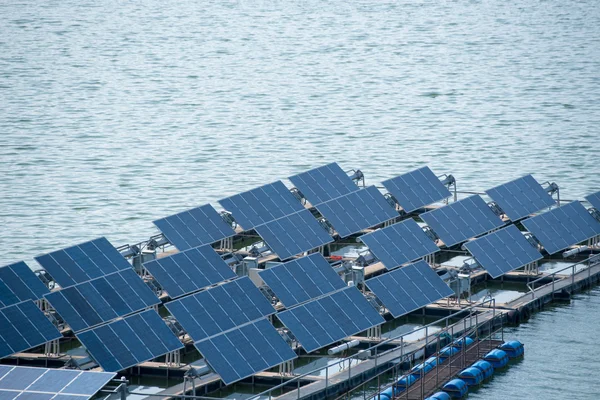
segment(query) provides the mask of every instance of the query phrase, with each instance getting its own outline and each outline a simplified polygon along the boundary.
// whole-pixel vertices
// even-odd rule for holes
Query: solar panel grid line
[[[332,199],[359,190],[358,186],[351,179],[341,168],[338,164],[334,162],[293,176],[289,178],[293,185],[302,193],[312,206],[315,206]]]
[[[39,300],[44,294],[49,293],[49,290],[43,283],[34,273],[24,261],[19,262],[7,265],[0,268],[0,307],[6,306],[27,300]]]
[[[590,203],[592,207],[599,211],[600,211],[600,191],[593,193],[585,197],[586,200]]]
[[[207,244],[211,244],[218,241],[236,234],[231,226],[226,223],[213,206],[209,204],[205,204],[170,216],[153,221],[153,222],[171,244],[181,251]]]
[[[449,197],[452,196],[450,192],[427,166],[426,166],[381,182],[382,184],[396,199],[404,211],[408,213],[415,211],[418,209]]]
[[[486,194],[494,200],[511,220],[516,221],[544,208],[550,207],[556,204],[552,198],[539,184],[532,175],[527,175],[487,190]]]

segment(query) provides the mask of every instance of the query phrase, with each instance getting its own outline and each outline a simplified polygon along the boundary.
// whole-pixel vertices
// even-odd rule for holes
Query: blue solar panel
[[[243,277],[237,280],[164,304],[170,313],[174,316],[194,341],[199,341],[214,335],[274,313],[275,309],[248,277]]]
[[[600,234],[600,223],[593,217],[590,214],[581,203],[575,201],[550,211],[522,221],[525,228],[535,236],[549,254],[553,254],[566,248],[584,241]]]
[[[115,273],[83,283],[46,295],[48,301],[68,324],[76,332],[110,321],[114,319],[143,309],[161,303],[159,299],[145,283],[131,268],[130,269]]]
[[[421,168],[382,182],[383,186],[395,197],[398,203],[405,212],[409,213],[428,205],[449,197],[451,194],[448,190],[427,166]]]
[[[298,304],[345,287],[346,286],[344,282],[327,261],[320,253],[315,253],[308,256],[296,259],[259,272],[260,276],[264,281],[273,291],[284,305],[288,308]]]
[[[464,246],[475,258],[478,262],[488,273],[492,278],[496,278],[506,273],[543,258],[541,254],[535,249],[523,235],[516,226],[512,225],[464,244]]]
[[[585,198],[596,210],[600,211],[600,191],[595,193],[594,193],[585,197]]]
[[[60,286],[66,287],[91,280],[111,273],[132,268],[125,258],[114,248],[106,238],[103,237],[98,239],[40,256],[34,258],[45,269]]]
[[[172,332],[155,310],[151,309],[105,325],[77,334],[78,339],[86,348],[89,353],[104,370],[110,372],[117,372],[184,347],[180,341]]]
[[[26,301],[6,307],[0,309],[0,358],[19,352],[24,351],[62,337],[62,336],[55,326],[50,322],[44,314],[30,299]]]
[[[378,312],[373,308],[356,287],[349,287],[332,294],[276,314],[280,320],[294,335],[302,345],[307,353],[314,351],[321,348],[385,322]]]
[[[256,227],[255,230],[273,251],[283,260],[306,251],[308,251],[328,243],[334,242],[332,238],[327,232],[308,210],[304,210]]]
[[[37,395],[43,394],[48,399],[66,398],[76,400],[90,398],[106,385],[117,374],[113,373],[82,371],[62,369],[37,368],[13,366],[0,366],[0,399],[35,399]]]
[[[175,298],[198,290],[225,280],[235,278],[236,274],[231,269],[214,250],[210,245],[206,245],[145,263],[144,266],[168,293],[171,298]]]
[[[360,239],[369,249],[383,264],[387,269],[391,269],[406,263],[439,251],[437,246],[424,232],[414,220],[410,219],[404,221],[359,237]]]
[[[227,224],[210,204],[207,204],[202,206],[195,208],[160,219],[153,222],[164,235],[171,244],[181,251],[206,244],[210,244],[234,235],[235,233],[231,226]]]
[[[398,213],[393,209],[384,197],[374,185],[366,188],[326,202],[317,206],[318,211],[330,222],[341,237],[346,237],[370,227],[374,226],[398,217]]]
[[[494,213],[480,196],[475,195],[426,213],[419,215],[435,232],[448,248],[449,247],[473,237],[490,231],[503,225],[502,220]]]
[[[297,358],[296,354],[286,343],[277,331],[265,318],[194,344],[214,371],[218,373],[223,381],[228,385],[250,376],[256,373],[273,367],[290,360]]]
[[[48,289],[29,267],[25,262],[18,262],[0,268],[0,307],[11,305],[27,300],[40,300],[45,294],[50,293]]]
[[[342,170],[338,164],[334,162],[302,173],[289,178],[293,185],[302,192],[306,199],[314,206],[330,200],[350,193],[359,190],[358,186],[354,183],[350,177]]]
[[[235,195],[219,201],[220,205],[232,213],[237,223],[246,230],[251,229],[258,225],[260,225],[304,209],[303,205],[292,194],[281,181],[277,181],[246,192]]]
[[[409,313],[450,295],[454,293],[448,286],[425,261],[422,260],[401,268],[367,280],[366,284],[369,288],[379,299],[395,318]]]
[[[539,184],[531,174],[523,177],[485,191],[500,207],[509,218],[514,221],[525,217],[539,210],[555,205],[555,201],[552,198]]]

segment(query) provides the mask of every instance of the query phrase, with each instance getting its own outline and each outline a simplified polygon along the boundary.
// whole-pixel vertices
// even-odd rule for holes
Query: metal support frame
[[[174,351],[173,351],[166,354],[165,359],[165,365],[169,366],[173,366],[177,367],[181,366],[181,354],[179,349]]]
[[[279,365],[279,374],[283,376],[293,374],[294,366],[294,359],[287,361]]]
[[[60,339],[56,339],[49,342],[45,343],[44,354],[48,357],[58,357],[60,353]]]

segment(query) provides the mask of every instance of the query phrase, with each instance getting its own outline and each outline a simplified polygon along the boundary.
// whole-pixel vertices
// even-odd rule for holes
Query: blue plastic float
[[[439,351],[439,358],[443,361],[448,358],[460,352],[459,351],[456,347],[448,346]]]
[[[506,352],[502,350],[498,349],[494,349],[487,354],[483,357],[484,360],[489,362],[495,369],[501,368],[507,365],[509,358]]]
[[[426,400],[450,400],[451,398],[451,397],[448,393],[444,392],[438,392],[425,399]]]
[[[453,398],[457,398],[459,399],[465,396],[468,392],[468,386],[463,380],[459,379],[454,379],[446,383],[442,388],[442,390],[449,394]]]
[[[484,379],[488,379],[489,378],[493,375],[494,371],[492,364],[487,361],[483,360],[479,360],[472,365],[472,367],[478,368],[482,373],[484,377]]]
[[[477,386],[483,381],[484,377],[482,371],[477,368],[473,367],[468,367],[459,373],[457,376],[462,380],[469,386]]]
[[[423,376],[429,372],[436,366],[426,362],[415,365],[410,371],[410,374],[416,378],[418,379],[419,378]]]
[[[451,345],[452,346],[460,349],[464,346],[462,345],[467,345],[464,347],[468,347],[474,343],[474,341],[472,338],[468,337],[464,337],[464,338],[454,340]]]
[[[500,349],[506,352],[510,359],[511,358],[515,358],[523,355],[524,353],[524,345],[520,342],[516,340],[512,340],[514,341],[510,341],[503,343],[500,347]]]

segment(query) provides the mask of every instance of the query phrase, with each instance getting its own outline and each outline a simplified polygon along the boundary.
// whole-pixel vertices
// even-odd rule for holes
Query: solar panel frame
[[[599,211],[600,211],[600,191],[593,193],[585,197],[586,200],[590,203],[592,207]]]
[[[241,325],[272,314],[276,312],[272,305],[248,277],[242,277],[233,281],[166,303],[165,307],[182,326],[191,338],[195,341],[200,341]]]
[[[448,189],[439,179],[428,166],[426,166],[381,182],[382,184],[396,199],[398,203],[406,213],[410,213],[426,206],[450,197],[452,194]]]
[[[378,225],[398,217],[399,215],[390,205],[384,197],[375,186],[370,186],[365,188],[320,204],[316,206],[317,210],[331,223],[340,237],[344,238],[368,228]]]
[[[111,274],[48,294],[45,298],[69,325],[75,333],[108,322],[112,320],[144,309],[161,303],[161,301],[133,270],[129,269]]]
[[[490,208],[484,200],[478,195],[474,195],[464,199],[425,213],[421,214],[420,217],[431,228],[444,243],[447,247],[451,247],[461,242],[479,235],[501,227],[504,223]]]
[[[334,270],[326,259],[319,253],[314,253],[307,256],[292,260],[265,270],[259,271],[259,276],[273,291],[282,303],[288,308],[315,298],[335,291],[343,288],[347,285]]]
[[[39,346],[62,337],[61,333],[58,330],[48,319],[45,315],[30,299],[23,302],[4,307],[0,309],[0,358],[1,358]]]
[[[256,231],[273,252],[277,254],[281,260],[287,259],[299,254],[335,241],[307,209],[296,213],[292,214],[256,227]]]
[[[39,256],[35,257],[36,261],[44,268],[61,287],[67,287],[116,272],[132,268],[131,264],[127,261],[105,237],[102,237],[97,239]]]
[[[38,300],[51,291],[47,288],[43,283],[34,273],[24,261],[19,262],[0,267],[0,308],[6,306],[18,303],[27,300]]]
[[[178,350],[185,347],[174,334],[154,309],[150,309],[107,324],[96,327],[77,334],[77,338],[85,347],[95,361],[107,372],[117,372],[156,358],[173,351]]]
[[[437,274],[430,266],[427,262],[422,260],[417,262],[367,280],[365,283],[369,289],[373,292],[395,318],[408,314],[443,298],[453,295],[453,291]]]
[[[464,244],[465,247],[488,273],[494,279],[499,277],[506,273],[543,258],[543,256],[532,246],[515,225],[510,225],[505,228],[496,231]]]
[[[183,251],[203,245],[210,244],[235,235],[235,232],[231,226],[225,222],[211,204],[206,204],[169,216],[153,221],[154,225],[160,230],[170,243],[174,245],[178,250]]]
[[[187,294],[226,280],[238,277],[213,248],[209,245],[205,245],[144,263],[144,267],[156,280],[169,295],[172,300]]]
[[[89,399],[115,377],[116,373],[81,371],[62,369],[55,369],[32,367],[10,366],[2,366],[0,370],[0,398],[10,398],[9,394],[15,396],[11,398],[26,399],[36,398],[36,395],[45,395],[53,399],[63,398],[78,399]]]
[[[385,322],[379,313],[373,308],[356,287],[349,287],[297,306],[277,314],[279,319],[294,335],[302,345],[304,349],[308,353],[337,342],[349,336],[353,336],[370,328]]]
[[[554,254],[562,250],[596,236],[600,235],[600,224],[587,210],[579,201],[574,201],[554,209],[522,221],[523,226],[536,237],[550,255]]]
[[[236,221],[244,230],[248,230],[260,225],[299,211],[303,210],[304,206],[294,196],[280,180],[245,192],[234,195],[219,201],[222,207],[232,213]]]
[[[494,200],[508,217],[513,221],[526,217],[539,210],[550,207],[557,204],[554,200],[540,185],[532,175],[527,175],[487,190],[486,194]]]
[[[341,168],[336,162],[333,162],[290,177],[288,178],[297,189],[299,189],[312,206],[315,206],[330,200],[351,193],[360,189],[345,172]]]
[[[225,384],[228,385],[283,363],[297,358],[296,354],[287,344],[267,319],[263,318],[234,329],[195,343],[196,347],[214,371],[218,373]]]
[[[440,250],[438,246],[429,238],[418,224],[412,219],[408,219],[403,221],[358,237],[364,244],[368,246],[371,253],[377,257],[388,270],[404,264],[434,253]]]

